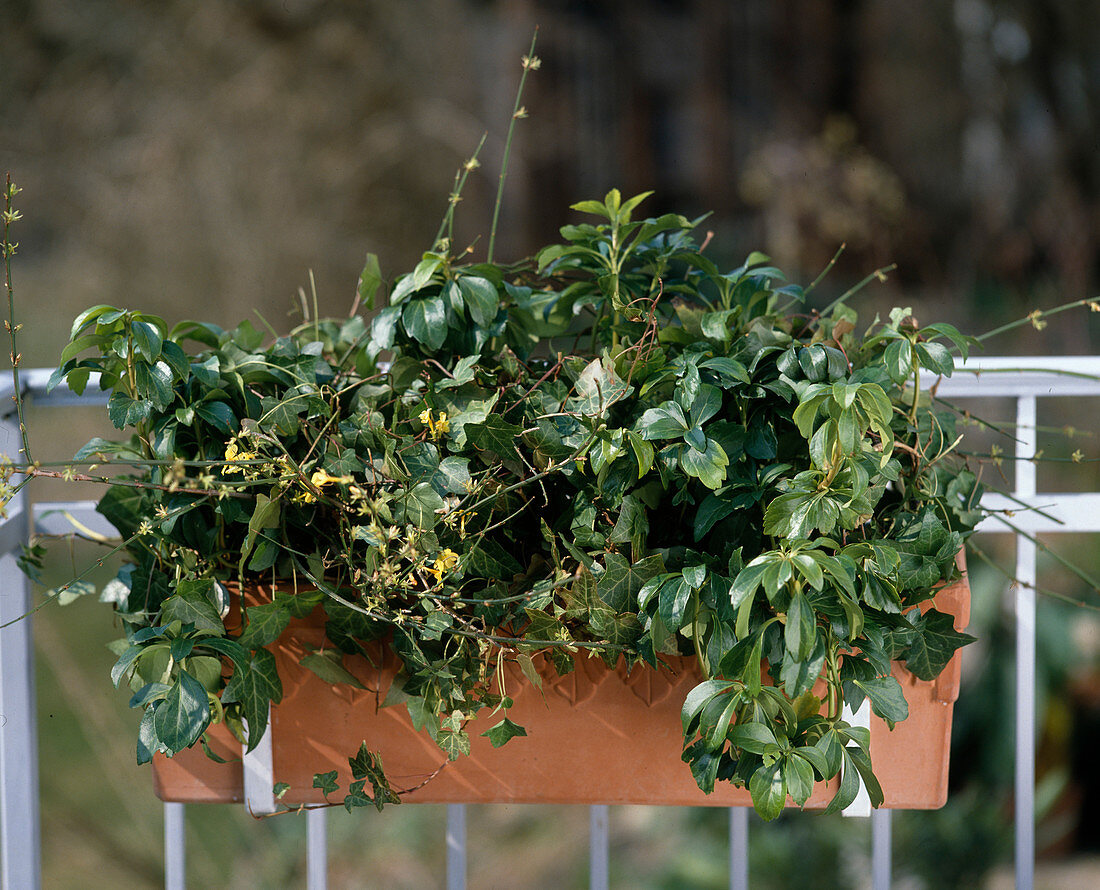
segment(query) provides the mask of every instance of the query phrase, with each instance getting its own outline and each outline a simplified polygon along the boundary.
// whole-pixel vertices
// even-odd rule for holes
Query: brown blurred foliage
[[[174,317],[203,314],[228,325],[258,309],[278,328],[312,268],[325,312],[345,310],[365,251],[377,252],[388,276],[409,268],[434,234],[454,172],[487,130],[490,135],[459,215],[458,239],[483,251],[519,62],[537,23],[542,68],[532,79],[512,161],[498,256],[516,256],[553,237],[573,201],[619,187],[625,192],[655,189],[651,211],[714,212],[715,249],[739,253],[761,246],[795,274],[812,277],[844,241],[849,249],[837,272],[851,279],[889,261],[899,262],[898,280],[937,314],[1010,316],[1096,291],[1100,229],[1100,8],[1088,0],[947,0],[918,4],[897,0],[635,0],[425,0],[413,4],[358,0],[167,0],[152,5],[112,0],[4,0],[0,5],[0,163],[23,187],[22,261],[16,279],[24,304],[64,318],[90,302],[139,304]],[[62,324],[27,326],[27,360],[49,365],[62,338]],[[1055,325],[1045,348],[1095,349],[1085,324]],[[959,298],[987,301],[966,313]]]

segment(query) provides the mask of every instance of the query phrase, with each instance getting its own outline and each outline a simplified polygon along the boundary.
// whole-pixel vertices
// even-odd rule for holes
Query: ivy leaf
[[[481,423],[466,423],[465,428],[467,441],[478,449],[492,452],[502,457],[510,457],[514,454],[517,440],[523,428],[504,420],[499,414],[491,414]]]
[[[334,649],[328,649],[322,652],[314,652],[303,656],[300,660],[300,664],[312,672],[329,685],[346,685],[362,690],[366,688],[353,674],[345,668],[342,662],[342,654]]]
[[[567,402],[569,410],[587,416],[601,416],[606,413],[610,406],[632,392],[633,388],[625,383],[615,372],[613,363],[609,360],[595,359],[586,365],[575,383],[575,396]]]
[[[614,543],[631,543],[635,554],[640,553],[644,547],[646,537],[649,531],[648,512],[640,501],[632,495],[627,495],[623,497],[619,514],[608,540]]]
[[[381,812],[386,803],[400,804],[400,798],[392,789],[385,775],[381,756],[370,751],[363,741],[357,754],[348,759],[354,781],[349,788],[357,796],[362,795]],[[373,796],[365,796],[365,786],[366,781],[372,785]]]
[[[974,641],[974,637],[955,630],[952,616],[930,608],[926,613],[910,617],[914,632],[907,650],[901,657],[910,671],[922,680],[931,680],[938,676],[958,648]]]
[[[253,653],[247,670],[242,670],[238,665],[222,693],[222,703],[239,703],[248,726],[248,751],[253,751],[265,732],[270,704],[279,702],[282,697],[282,685],[277,672],[274,656],[264,648]]]
[[[247,620],[245,629],[237,641],[239,645],[251,649],[256,649],[274,643],[288,626],[291,616],[280,602],[275,601],[247,608],[245,612]]]
[[[465,356],[457,362],[452,372],[452,376],[439,381],[434,385],[438,389],[448,389],[460,387],[475,380],[476,368],[479,361],[479,355]]]
[[[441,512],[444,508],[444,503],[442,498],[428,482],[419,482],[408,491],[400,502],[403,509],[403,521],[414,524],[419,528],[427,530],[433,528],[440,519]]]
[[[250,658],[248,651],[235,640],[222,637],[205,637],[198,644],[203,648],[213,650],[230,658],[236,667],[247,670]]]
[[[488,738],[494,748],[498,748],[502,746],[514,737],[525,737],[527,733],[524,727],[517,724],[505,717],[504,719],[480,735]]]
[[[312,787],[321,790],[326,799],[330,793],[334,793],[339,789],[339,785],[337,781],[338,770],[332,770],[325,773],[319,773],[314,775]]]
[[[909,708],[900,684],[892,675],[866,679],[857,679],[852,682],[870,698],[873,712],[886,721],[891,729],[898,722],[904,721],[909,715]]]
[[[171,595],[163,604],[160,618],[161,624],[168,624],[177,620],[184,624],[193,624],[198,630],[211,630],[220,634],[224,634],[224,625],[216,608],[197,588]]]
[[[162,703],[156,707],[153,724],[157,739],[167,748],[174,752],[179,752],[195,742],[210,723],[209,702],[205,688],[186,671],[180,670],[177,682],[170,687]]]
[[[447,754],[449,760],[454,761],[460,756],[470,754],[470,739],[468,733],[463,730],[441,729],[438,734],[436,740],[437,745]]]
[[[646,582],[664,571],[664,562],[660,555],[654,554],[636,562],[630,562],[619,553],[607,553],[604,558],[606,570],[597,577],[597,594],[603,603],[616,612],[623,612],[629,610],[635,602],[638,593]]]

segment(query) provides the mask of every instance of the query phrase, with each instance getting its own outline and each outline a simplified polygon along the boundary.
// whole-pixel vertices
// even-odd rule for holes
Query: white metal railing
[[[1039,494],[1036,489],[1036,401],[1043,397],[1100,397],[1100,357],[1022,357],[973,359],[952,378],[939,381],[938,394],[955,398],[1006,397],[1016,399],[1015,489],[1011,497],[991,496],[982,504],[994,510],[1016,509],[1012,522],[1020,534],[993,515],[982,524],[981,532],[1009,532],[1016,536],[1016,622],[1015,837],[1016,887],[1027,890],[1033,887],[1034,858],[1036,546],[1025,534],[1059,532],[1100,532],[1100,492]],[[0,631],[0,889],[5,890],[39,890],[40,861],[36,724],[31,619],[13,622]],[[34,527],[44,530],[53,523],[43,514],[57,504],[31,505],[23,491],[8,506],[8,517],[0,521],[0,626],[26,614],[31,608],[31,586],[16,567],[14,553]],[[447,890],[461,890],[466,884],[466,805],[447,806],[445,841],[447,853],[446,882]],[[167,890],[183,890],[185,883],[183,804],[165,804],[165,869]],[[607,890],[609,878],[609,807],[590,807],[590,888]],[[748,888],[749,809],[730,808],[729,886],[735,890]],[[307,813],[307,885],[310,890],[325,890],[327,849],[325,810]],[[872,812],[872,888],[884,890],[891,884],[891,810]],[[103,401],[94,393],[79,398],[62,387],[47,396],[44,388],[50,371],[32,370],[23,375],[24,392],[40,405],[57,406]],[[254,810],[271,796],[270,781],[263,785],[262,771],[270,775],[270,753],[255,752],[245,758],[246,780],[253,785]],[[0,421],[0,454],[17,455],[20,447],[19,431],[10,407]],[[87,503],[64,505],[82,521],[102,522]],[[14,391],[10,381],[0,385],[0,405],[9,404]],[[1042,509],[1042,513],[1024,511],[1028,506]]]

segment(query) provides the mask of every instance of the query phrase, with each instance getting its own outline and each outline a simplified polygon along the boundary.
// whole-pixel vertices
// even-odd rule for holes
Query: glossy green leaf
[[[446,317],[442,299],[438,297],[417,297],[407,302],[402,312],[402,322],[407,333],[429,350],[437,350],[442,346],[447,334]]]
[[[481,277],[464,275],[457,278],[457,285],[466,307],[475,323],[482,326],[489,326],[495,319],[499,309],[500,301],[497,291],[491,282]]]
[[[239,422],[234,411],[228,403],[218,400],[199,403],[194,406],[195,414],[219,432],[231,435],[235,434],[239,428]]]
[[[704,485],[713,490],[719,490],[726,478],[726,469],[729,464],[728,458],[721,446],[713,439],[707,438],[705,444],[705,450],[701,451],[694,448],[685,448],[680,455],[680,464],[685,473],[700,480]]]
[[[367,253],[365,264],[359,276],[356,292],[361,305],[367,308],[375,308],[375,294],[384,283],[378,258],[374,253]]]
[[[814,781],[813,769],[809,762],[797,753],[792,752],[783,761],[783,776],[787,791],[796,803],[800,806],[804,805],[812,793]]]
[[[799,591],[792,596],[788,608],[784,636],[787,652],[797,661],[801,662],[809,658],[816,641],[815,614],[803,593]]]
[[[909,708],[901,687],[897,680],[891,676],[883,676],[854,681],[855,685],[861,689],[871,701],[872,709],[875,714],[887,721],[892,729],[895,723],[906,720],[909,715]]]
[[[153,409],[152,403],[147,400],[135,399],[116,389],[108,399],[107,409],[110,422],[118,429],[123,429],[129,426],[136,426],[148,419]]]
[[[174,752],[178,752],[194,743],[210,723],[210,712],[207,692],[197,680],[185,671],[180,671],[176,684],[172,685],[162,703],[156,708],[153,724],[157,739],[167,748]]]
[[[787,788],[781,761],[777,761],[771,764],[765,764],[759,767],[750,778],[748,786],[755,811],[765,821],[772,821],[781,814],[787,795]]]

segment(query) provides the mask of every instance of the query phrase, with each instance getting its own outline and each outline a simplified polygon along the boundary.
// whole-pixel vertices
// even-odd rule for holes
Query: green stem
[[[835,265],[843,252],[846,248],[846,244],[842,243],[832,258],[810,285],[805,288],[803,292],[804,296],[810,294],[827,275]]]
[[[913,387],[913,398],[909,418],[910,423],[916,430],[920,390],[920,370],[919,357],[916,353],[915,346],[911,343],[910,345],[912,366],[914,370]]]
[[[507,134],[504,153],[498,180],[498,188],[493,213],[487,257],[487,263],[493,263],[495,240],[500,209],[502,204],[504,185],[514,132],[517,120],[525,115],[522,112],[521,100],[528,71],[538,67],[538,60],[533,56],[539,28],[535,28],[528,55],[524,57],[522,73]]]
[[[843,703],[839,677],[839,671],[836,658],[837,654],[835,644],[830,644],[827,660],[827,677],[829,714],[828,718],[830,722],[836,721],[840,715]]]
[[[703,654],[700,640],[699,613],[699,593],[698,589],[694,589],[692,593],[694,612],[692,620],[692,638],[697,661],[702,676],[704,680],[710,680],[711,676],[707,662]]]
[[[1062,312],[1085,305],[1095,304],[1098,298],[1084,298],[1047,310],[1030,314],[1022,318],[994,329],[975,338],[980,342],[1028,323],[1033,324],[1037,321]]]
[[[10,341],[14,396],[22,444],[22,451],[28,463],[33,463],[24,412],[24,402],[20,378],[19,367],[21,356],[17,348],[17,333],[20,327],[15,320],[14,290],[11,273],[11,258],[18,247],[9,240],[10,224],[19,218],[19,214],[13,209],[12,199],[20,190],[13,184],[10,173],[6,176],[3,242],[3,250],[5,266],[5,284],[8,300],[8,319],[6,324],[10,337]]]
[[[476,149],[473,154],[456,173],[453,191],[448,200],[448,205],[433,242],[433,248],[437,250],[446,232],[448,242],[453,242],[453,221],[455,209],[461,199],[461,195],[470,172],[479,166],[478,157],[487,138],[487,134],[483,134]]]
[[[828,305],[819,314],[824,317],[836,306],[845,302],[860,291],[873,280],[877,279],[881,282],[885,282],[886,278],[886,274],[897,268],[895,263],[873,271],[858,283]]]

